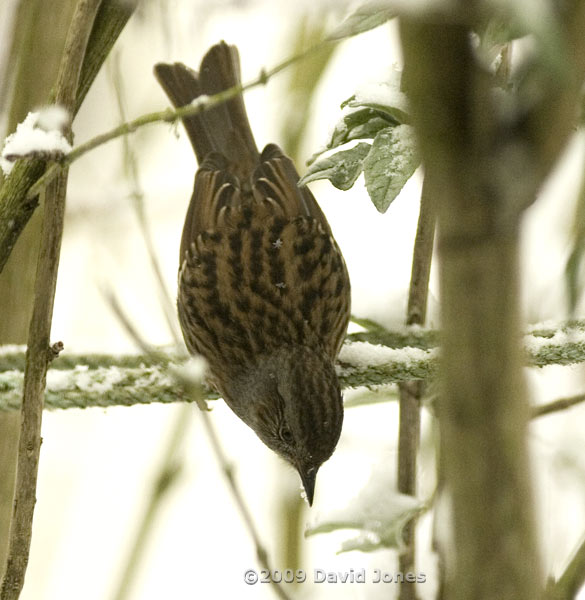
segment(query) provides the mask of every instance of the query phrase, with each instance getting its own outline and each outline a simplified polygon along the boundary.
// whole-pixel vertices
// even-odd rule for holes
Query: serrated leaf
[[[356,35],[375,28],[390,20],[396,16],[396,12],[395,8],[391,7],[389,2],[381,0],[371,0],[366,2],[344,20],[328,37],[329,40],[338,40]]]
[[[353,140],[366,138],[373,139],[379,131],[389,126],[400,124],[388,114],[369,108],[365,108],[345,115],[342,119],[336,126],[331,139],[328,145],[329,150]]]
[[[311,165],[322,154],[328,150],[330,150],[357,139],[374,139],[377,133],[388,126],[399,124],[390,115],[368,108],[364,108],[343,116],[343,117],[336,125],[329,141],[324,148],[314,153],[306,164]]]
[[[307,528],[305,532],[306,536],[346,529],[351,529],[359,531],[358,536],[342,542],[340,552],[355,550],[369,552],[383,548],[401,548],[403,543],[402,538],[402,530],[407,522],[424,509],[424,504],[411,496],[397,493],[391,494],[386,493],[384,503],[380,503],[378,494],[375,499],[367,494],[360,494],[355,503],[357,507],[349,506],[345,509],[334,511]]]
[[[401,124],[410,124],[410,116],[408,112],[407,98],[405,94],[400,91],[398,82],[387,83],[373,84],[365,86],[341,104],[341,108],[349,107],[352,108],[370,108]]]
[[[411,518],[427,509],[427,504],[412,496],[390,491],[395,487],[395,471],[387,456],[383,456],[373,469],[367,485],[344,508],[328,512],[324,516],[318,515],[316,520],[305,531],[306,536],[335,531],[341,529],[350,529],[357,530],[358,536],[343,542],[339,552],[358,550],[367,552],[383,548],[402,548],[402,531],[404,526]]]
[[[404,185],[412,175],[420,163],[415,141],[414,130],[410,125],[399,125],[401,126],[387,128],[378,133],[368,155],[364,161],[363,165],[366,187],[372,201],[379,212],[384,213],[402,189]]]
[[[299,182],[299,185],[305,185],[312,181],[323,179],[329,179],[334,186],[341,190],[346,190],[351,188],[359,176],[362,170],[362,165],[370,150],[370,144],[364,143],[360,143],[348,150],[338,152],[328,157],[322,159],[313,164]]]

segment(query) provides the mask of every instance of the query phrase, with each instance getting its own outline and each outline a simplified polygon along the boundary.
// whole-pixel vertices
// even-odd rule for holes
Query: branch
[[[155,355],[149,352],[144,354],[120,355],[62,353],[48,371],[45,405],[48,409],[85,408],[154,403],[189,402],[190,398],[179,390],[171,374],[167,374],[166,367],[182,363],[184,354],[158,351]],[[416,343],[420,348],[403,345],[400,349],[362,341],[353,342],[354,335],[367,336],[367,332],[349,335],[341,351],[338,369],[342,388],[373,387],[414,380],[426,380],[433,377],[437,371],[439,358],[436,348],[437,331],[416,328],[402,332],[390,332],[376,326],[377,343],[380,337]],[[560,323],[558,329],[538,329],[525,336],[525,356],[527,365],[535,367],[550,365],[567,365],[585,362],[585,321]],[[21,403],[25,347],[0,345],[0,410],[19,410]],[[572,406],[580,401],[575,397],[556,401],[558,408],[553,408],[554,403],[533,409],[535,417]],[[206,399],[215,399],[219,396],[211,391],[206,394]]]
[[[23,586],[30,548],[41,440],[41,427],[44,391],[47,367],[51,356],[49,341],[63,227],[67,181],[67,172],[63,172],[50,184],[45,195],[45,211],[35,284],[33,312],[30,325],[24,384],[13,515],[11,523],[7,563],[0,596],[2,600],[18,600]],[[91,31],[101,0],[80,0],[76,7],[68,33],[56,85],[56,101],[67,109],[73,110],[82,63]]]
[[[427,179],[423,184],[413,256],[406,325],[423,325],[426,318],[429,279],[432,259],[435,227],[435,212]],[[424,384],[421,380],[399,383],[399,405],[400,409],[398,447],[398,475],[397,488],[400,493],[416,496],[417,480],[417,457],[420,439],[420,419],[421,403],[424,392]],[[416,548],[415,544],[416,522],[414,518],[404,525],[403,533],[404,549],[399,556],[399,572],[415,572]],[[409,583],[400,587],[399,596],[400,600],[415,600],[417,596],[415,584]]]
[[[174,421],[164,447],[161,452],[161,459],[155,476],[151,481],[147,504],[140,520],[118,582],[113,600],[125,600],[129,596],[139,570],[140,563],[147,550],[156,520],[169,493],[178,482],[182,465],[178,456],[179,448],[187,435],[191,424],[191,419],[195,413],[185,404],[174,416]]]
[[[44,161],[34,160],[18,161],[9,176],[4,180],[0,189],[0,272],[2,271],[18,238],[38,205],[38,197],[31,197],[27,195],[30,188],[45,171],[46,165]],[[136,3],[132,0],[103,0],[98,11],[89,40],[79,80],[77,96],[70,112],[74,117],[106,57],[134,10]]]
[[[189,396],[183,393],[163,364],[153,365],[151,356],[66,355],[55,361],[48,372],[45,405],[48,409],[103,407],[118,405],[129,406],[134,404],[184,402],[190,401]],[[421,351],[420,359],[412,361],[405,353],[404,359],[393,364],[373,366],[345,363],[339,367],[341,383],[343,387],[373,386],[393,382],[431,377],[436,369],[435,353],[431,351]],[[23,372],[11,368],[20,365],[25,361],[24,353],[14,354],[0,354],[0,410],[15,410],[20,407],[23,381]],[[218,397],[216,393],[210,391],[205,398],[213,399]],[[360,342],[358,352],[365,348]],[[348,344],[347,351],[352,352],[352,347]],[[177,363],[169,359],[167,365]]]
[[[233,471],[226,458],[213,425],[207,414],[208,409],[200,379],[201,373],[197,373],[197,381],[193,380],[192,375],[177,367],[169,369],[172,379],[169,381],[166,373],[152,372],[163,378],[162,382],[166,387],[170,383],[172,392],[178,387],[183,392],[185,400],[195,402],[201,409],[200,413],[213,451],[216,456],[236,504],[255,546],[258,559],[262,567],[270,571],[267,553],[261,541],[246,503],[233,475]],[[144,546],[144,541],[148,533],[160,500],[160,492],[151,498],[151,502],[145,514],[117,592],[116,600],[122,600],[126,598]],[[155,350],[141,335],[122,308],[112,292],[106,292],[106,297],[112,309],[132,339],[151,359],[159,357],[168,364],[165,355]],[[158,481],[168,482],[169,465],[167,461],[160,472]],[[275,586],[276,593],[283,600],[288,600],[288,597],[278,583],[272,582]],[[152,398],[153,381],[143,381],[142,386],[149,390]],[[179,428],[184,418],[180,418],[177,426]]]
[[[207,413],[201,410],[201,415],[212,448],[227,482],[233,497],[246,527],[253,541],[256,551],[257,558],[262,568],[270,572],[272,572],[267,553],[261,540],[249,510],[234,477],[233,470],[224,453],[212,422]],[[281,600],[288,600],[288,596],[281,585],[275,581],[270,576],[269,580],[273,585],[275,591]]]
[[[140,128],[151,124],[165,122],[173,123],[187,116],[198,114],[230,99],[249,89],[266,84],[268,80],[291,64],[300,60],[321,48],[327,42],[323,42],[312,47],[305,52],[287,59],[268,71],[262,70],[257,78],[246,84],[240,84],[209,97],[199,99],[193,104],[174,110],[168,109],[147,114],[125,123],[76,147],[59,162],[52,164],[45,172],[45,162],[33,158],[18,161],[0,191],[0,258],[0,271],[1,271],[16,241],[38,203],[38,195],[58,173],[70,166],[73,162],[88,152],[116,138],[130,134]],[[82,82],[83,87],[80,91],[85,93],[90,77],[94,76],[96,56],[88,67]],[[99,46],[95,51],[100,57],[105,50]]]
[[[113,406],[131,406],[136,404],[192,402],[191,396],[177,388],[176,380],[167,373],[163,365],[148,365],[153,359],[147,355],[112,356],[108,355],[73,355],[64,356],[54,363],[48,373],[45,408],[51,410],[77,408],[105,408]],[[24,354],[12,355],[6,363],[0,355],[0,411],[13,411],[21,408],[23,374],[17,370],[4,370],[5,366],[24,362]],[[421,376],[421,370],[415,365],[412,373],[402,370],[393,377],[385,375],[382,369],[374,367],[367,371],[356,369],[352,374],[346,365],[340,377],[343,388],[372,387],[400,382],[399,377],[410,378],[415,375]],[[530,418],[536,418],[564,410],[585,402],[585,393],[570,397],[558,399],[549,403],[532,407]],[[213,401],[219,397],[215,391],[207,390],[204,399]],[[427,366],[430,376],[435,372],[432,363]],[[385,379],[384,383],[371,383]],[[76,367],[67,366],[77,363]]]
[[[74,115],[79,109],[94,80],[119,36],[138,4],[138,0],[102,0],[98,12],[94,21],[82,67],[75,102]]]
[[[411,325],[423,325],[426,319],[428,292],[435,234],[435,227],[436,217],[434,204],[428,179],[428,175],[425,175],[421,193],[421,203],[414,248],[406,324]]]
[[[581,403],[585,402],[585,394],[581,394],[573,396],[562,398],[556,400],[549,403],[531,407],[531,418],[536,418],[568,409]]]
[[[409,96],[412,117],[426,173],[433,174],[439,219],[442,326],[442,387],[439,405],[441,455],[453,516],[453,552],[448,555],[446,596],[454,598],[534,598],[541,595],[541,570],[535,529],[526,435],[527,400],[521,372],[524,357],[519,353],[518,251],[519,209],[517,197],[532,198],[556,159],[574,123],[579,90],[583,81],[582,39],[584,3],[548,3],[562,10],[575,7],[575,22],[568,26],[571,80],[546,81],[545,94],[554,87],[563,101],[548,98],[554,105],[548,114],[541,113],[529,132],[503,115],[491,88],[493,79],[472,51],[471,33],[461,20],[406,17],[399,22],[405,67],[403,82]],[[531,82],[536,94],[516,106],[523,121],[541,97],[538,82]],[[477,18],[480,3],[470,3],[468,11]],[[481,504],[469,502],[470,498],[481,498]],[[516,185],[521,171],[522,186]]]
[[[36,197],[58,173],[92,150],[116,138],[130,134],[145,126],[158,123],[174,123],[185,117],[197,115],[229,100],[257,86],[264,85],[274,76],[291,64],[304,58],[322,47],[325,43],[323,42],[312,47],[305,52],[287,59],[268,71],[262,70],[256,78],[245,84],[239,84],[210,96],[202,96],[198,98],[189,105],[174,109],[169,108],[143,115],[131,121],[125,122],[109,131],[99,135],[76,147],[59,161],[52,164],[27,192],[27,200]]]
[[[585,538],[575,552],[569,564],[561,576],[558,580],[548,585],[545,595],[546,600],[569,600],[577,597],[577,594],[585,582]]]

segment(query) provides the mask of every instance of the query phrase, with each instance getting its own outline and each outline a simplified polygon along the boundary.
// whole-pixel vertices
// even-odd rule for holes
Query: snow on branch
[[[17,159],[33,157],[45,159],[59,159],[72,150],[71,146],[65,137],[63,133],[71,118],[66,109],[57,105],[53,105],[44,108],[38,112],[29,112],[24,121],[18,125],[16,131],[6,138],[0,158],[0,166],[6,176],[11,172],[14,163]]]
[[[52,363],[47,376],[46,407],[50,409],[101,407],[159,402],[191,402],[190,395],[185,392],[169,368],[181,364],[179,355],[171,353],[161,354],[161,358],[142,355],[69,354],[65,352]],[[437,371],[440,350],[436,347],[437,331],[415,328],[400,332],[390,332],[377,327],[373,330],[349,335],[339,356],[338,369],[342,388],[371,387],[404,381],[431,378]],[[567,365],[585,362],[585,320],[559,324],[534,325],[524,339],[528,365],[538,367],[549,365]],[[0,351],[0,410],[15,410],[20,407],[25,359],[25,346],[1,346]],[[394,345],[410,343],[401,347],[390,347],[383,342],[387,337]],[[206,397],[210,399],[217,398],[217,394],[209,391]]]

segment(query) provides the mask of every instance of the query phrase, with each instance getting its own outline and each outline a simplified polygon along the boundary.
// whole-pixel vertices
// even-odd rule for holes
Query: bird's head
[[[263,356],[253,365],[232,378],[222,391],[226,401],[235,413],[252,428],[265,444],[298,470],[309,504],[312,504],[317,470],[333,453],[341,432],[343,417],[343,407],[339,383],[332,361],[323,351],[301,346],[285,346]]]

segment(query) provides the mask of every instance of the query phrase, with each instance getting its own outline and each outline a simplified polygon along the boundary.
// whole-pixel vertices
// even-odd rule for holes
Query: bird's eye
[[[288,444],[292,443],[293,439],[292,433],[291,433],[290,429],[286,426],[281,426],[280,431],[279,433],[281,438],[284,442]]]

